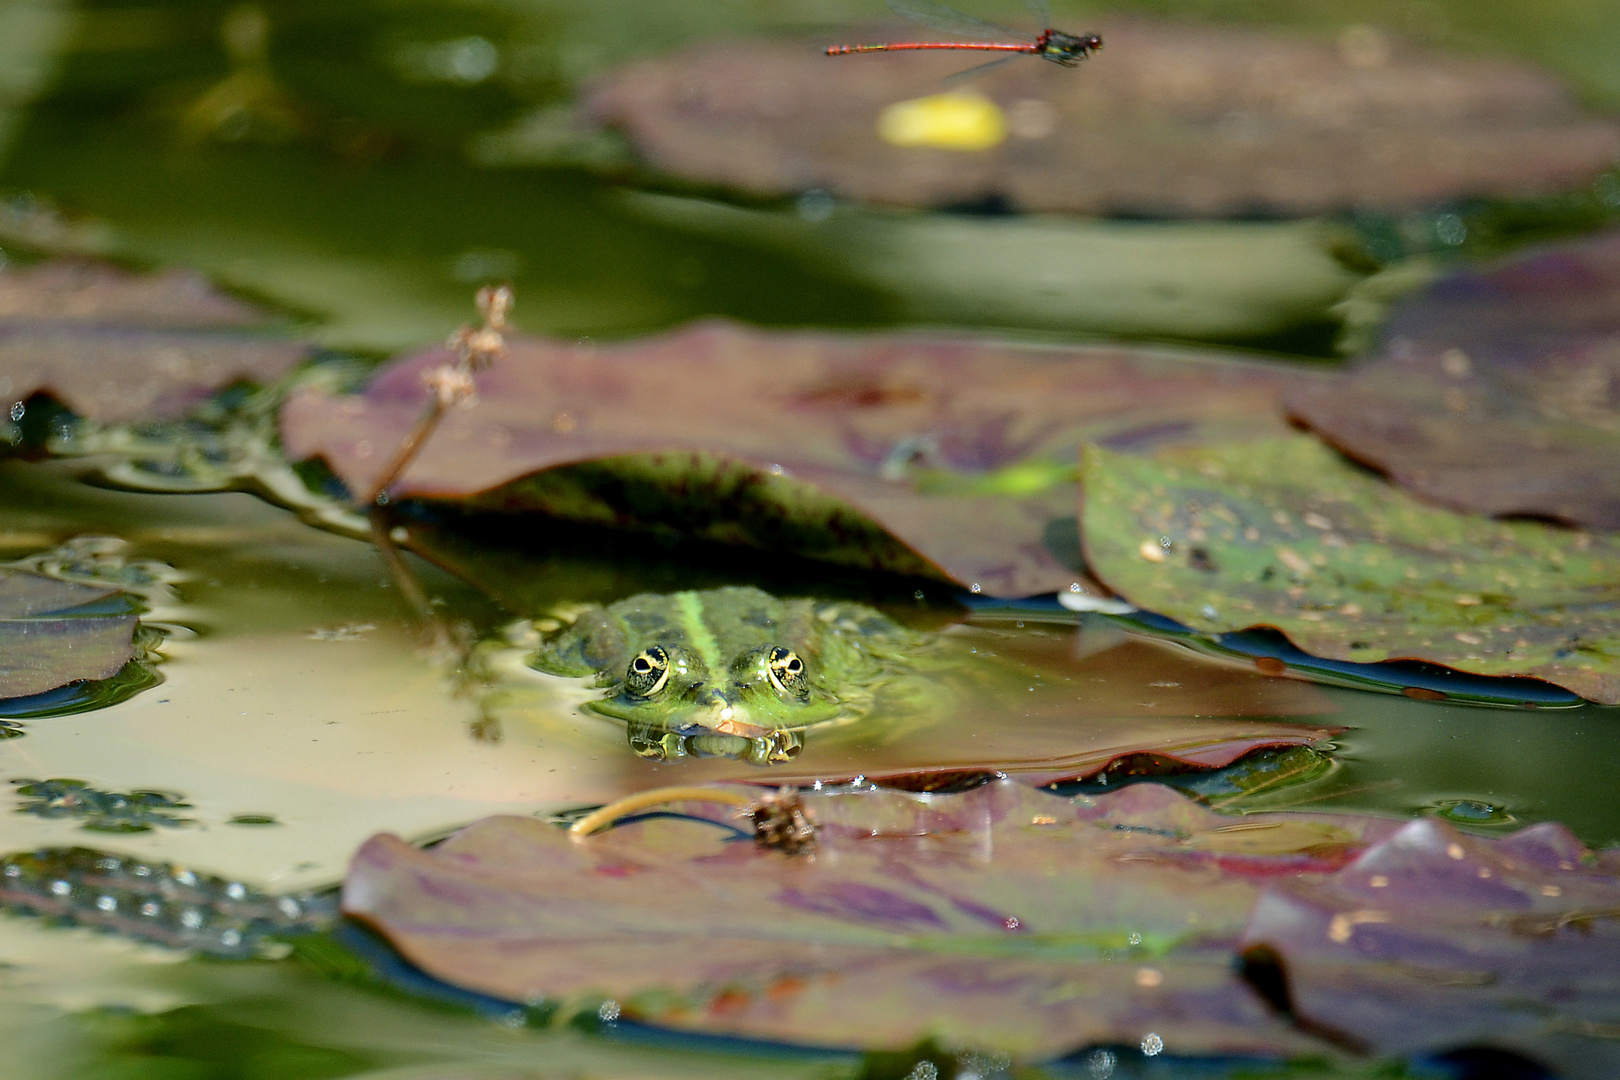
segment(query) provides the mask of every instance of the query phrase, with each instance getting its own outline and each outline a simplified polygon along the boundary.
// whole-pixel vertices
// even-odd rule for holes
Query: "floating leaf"
[[[1280,874],[1336,869],[1398,826],[1378,819],[1302,814],[1222,817],[1157,784],[1071,801],[1000,780],[959,795],[918,795],[867,788],[803,793],[802,805],[820,825],[813,857],[788,855],[750,842],[732,808],[694,802],[676,806],[697,817],[646,816],[585,839],[532,819],[499,816],[474,824],[429,852],[381,835],[360,848],[345,882],[344,910],[376,926],[413,964],[456,985],[518,1002],[555,1001],[571,1012],[609,1000],[620,1017],[682,1029],[833,1046],[899,1047],[931,1034],[949,1043],[1044,1057],[1094,1043],[1137,1044],[1156,1033],[1168,1053],[1320,1053],[1322,1044],[1289,1028],[1239,982],[1230,957],[1262,883]]]
[[[1032,785],[1122,774],[1132,769],[1205,770],[1222,768],[1260,749],[1309,746],[1343,730],[1314,719],[1332,711],[1334,705],[1310,685],[1204,662],[1152,644],[1128,639],[1094,655],[1075,657],[1072,630],[962,626],[915,650],[929,655],[920,672],[896,663],[864,718],[804,732],[803,749],[774,781],[837,782],[862,776],[917,787],[938,787],[1004,772]],[[481,654],[480,666],[492,686],[481,703],[483,714],[509,733],[541,731],[553,749],[571,745],[596,755],[616,742],[624,755],[625,724],[582,709],[571,721],[557,717],[558,679],[528,669],[531,646]],[[620,782],[699,782],[755,773],[753,768],[721,757],[639,765]]]
[[[60,262],[0,273],[0,401],[7,410],[37,392],[47,392],[81,415],[106,421],[178,416],[211,393],[237,380],[270,382],[289,371],[309,350],[302,342],[249,331],[265,322],[263,316],[249,306],[216,292],[197,276],[179,271],[144,277],[96,264]]]
[[[1594,528],[1620,531],[1620,230],[1536,251],[1483,270],[1460,270],[1406,302],[1390,320],[1378,355],[1358,363],[1333,384],[1299,389],[1289,398],[1292,411],[1353,457],[1387,472],[1394,481],[1444,505],[1477,512],[1549,517]]]
[[[1260,898],[1244,936],[1248,972],[1279,1008],[1306,1027],[1381,1055],[1402,1056],[1443,1045],[1491,1045],[1529,1054],[1561,1075],[1594,1077],[1620,1075],[1620,1045],[1614,1038],[1620,998],[1620,865],[1612,856],[1601,864],[1560,824],[1535,825],[1501,840],[1470,836],[1439,820],[1414,821],[1328,878],[1279,881]]]
[[[546,513],[601,524],[646,528],[795,553],[860,566],[947,578],[989,595],[1016,596],[1085,587],[1074,532],[1072,453],[1087,439],[1133,449],[1202,438],[1262,436],[1283,431],[1275,411],[1280,392],[1320,376],[1271,366],[1141,350],[1028,350],[969,340],[764,333],[710,322],[651,339],[607,348],[518,339],[501,362],[479,376],[479,403],[450,413],[393,492],[395,496],[458,500],[475,509]],[[320,455],[352,491],[365,490],[414,423],[427,393],[422,374],[447,358],[438,350],[402,359],[383,371],[362,396],[296,394],[281,411],[284,446],[294,460]]]
[[[1515,197],[1560,191],[1589,182],[1611,164],[1620,148],[1620,126],[1582,113],[1559,82],[1513,59],[1446,56],[1404,47],[1365,27],[1332,43],[1255,30],[1104,19],[1080,29],[1100,31],[1106,48],[1075,72],[1027,60],[979,84],[1004,114],[1008,139],[980,152],[898,145],[881,137],[880,116],[893,104],[938,92],[940,78],[966,66],[961,55],[822,56],[820,48],[834,41],[713,43],[630,64],[607,76],[585,105],[590,116],[622,132],[651,165],[683,179],[757,193],[792,194],[816,188],[864,201],[923,206],[1000,202],[1028,211],[1229,215],[1256,210],[1301,214],[1363,206],[1410,207],[1471,196]]]
[[[35,695],[75,681],[110,679],[135,655],[134,634],[138,617],[124,609],[111,613],[77,613],[73,610],[117,596],[117,590],[63,581],[0,566],[0,700]]]
[[[1089,447],[1083,468],[1082,530],[1088,562],[1105,582],[1142,608],[1159,612],[1207,634],[1260,625],[1276,627],[1307,652],[1341,660],[1376,661],[1393,658],[1428,660],[1478,674],[1536,676],[1602,703],[1620,703],[1620,542],[1534,523],[1500,522],[1435,509],[1359,470],[1310,437],[1173,452],[1150,461]]]

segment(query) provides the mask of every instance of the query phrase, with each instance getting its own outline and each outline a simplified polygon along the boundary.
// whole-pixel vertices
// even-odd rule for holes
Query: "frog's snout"
[[[721,689],[709,689],[700,695],[696,702],[697,714],[694,718],[705,727],[718,733],[751,736],[759,734],[764,730],[753,724],[749,710],[736,696]]]

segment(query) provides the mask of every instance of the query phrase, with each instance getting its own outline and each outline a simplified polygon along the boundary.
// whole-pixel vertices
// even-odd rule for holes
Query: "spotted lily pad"
[[[1596,860],[1566,828],[1548,822],[1499,840],[1470,836],[1441,821],[1423,820],[1409,825],[1365,851],[1350,865],[1325,878],[1280,880],[1260,897],[1244,935],[1248,971],[1279,1009],[1306,1027],[1370,1052],[1399,1057],[1450,1042],[1515,1048],[1568,1077],[1620,1074],[1620,1045],[1614,1038],[1620,992],[1620,860]]]
[[[457,501],[472,509],[546,513],[575,520],[739,543],[864,567],[944,578],[989,595],[1014,596],[1087,588],[1074,535],[1072,454],[1084,440],[1137,449],[1204,438],[1263,436],[1282,432],[1277,396],[1322,376],[1270,365],[1138,349],[1025,350],[976,340],[761,332],[707,322],[660,337],[608,347],[519,339],[497,365],[479,375],[479,403],[450,414],[394,489],[394,496]],[[363,490],[383,469],[425,401],[424,373],[447,358],[437,350],[404,358],[383,371],[360,396],[298,393],[281,410],[282,443],[293,460],[321,456],[352,491]]]
[[[1394,481],[1439,503],[1475,512],[1543,516],[1602,530],[1620,531],[1620,230],[1532,252],[1483,270],[1460,270],[1404,303],[1391,318],[1377,354],[1356,364],[1335,383],[1296,390],[1289,401],[1292,411],[1356,459],[1386,471]]]
[[[49,393],[80,415],[106,421],[178,416],[213,392],[238,380],[269,382],[286,373],[308,353],[307,344],[264,332],[264,314],[213,289],[198,276],[178,270],[144,277],[94,263],[60,262],[0,272],[0,407],[21,418],[20,405],[35,392]]]
[[[584,107],[598,122],[623,133],[645,161],[682,179],[757,193],[790,194],[815,189],[866,201],[915,206],[997,202],[1028,211],[1228,215],[1256,210],[1301,214],[1363,206],[1411,207],[1471,196],[1512,197],[1554,192],[1587,183],[1611,165],[1620,146],[1620,125],[1582,112],[1559,82],[1511,57],[1463,58],[1408,48],[1364,27],[1334,43],[1257,30],[1102,19],[1070,29],[1101,32],[1105,49],[1076,70],[1025,60],[976,82],[967,94],[983,94],[1000,121],[987,125],[974,150],[896,136],[896,105],[945,91],[941,78],[972,64],[956,54],[821,56],[827,41],[710,43],[627,65],[604,78]]]
[[[1166,1053],[1320,1053],[1323,1044],[1293,1029],[1241,983],[1230,959],[1263,883],[1281,874],[1335,870],[1397,826],[1377,819],[1304,814],[1222,817],[1159,785],[1143,784],[1103,796],[1065,799],[1002,780],[959,795],[920,795],[867,788],[805,792],[802,804],[820,826],[812,858],[764,848],[739,831],[735,809],[700,802],[679,805],[690,817],[650,816],[582,840],[530,818],[496,817],[474,824],[429,852],[381,835],[359,849],[344,885],[344,911],[376,926],[413,964],[456,985],[516,1002],[541,1002],[682,1029],[830,1046],[899,1047],[933,1034],[948,1043],[1043,1057],[1094,1043],[1138,1044],[1157,1034]]]
[[[1420,659],[1479,674],[1535,676],[1602,703],[1620,703],[1620,541],[1531,522],[1502,522],[1433,508],[1351,465],[1312,438],[1302,436],[1251,444],[1173,451],[1149,460],[1088,447],[1083,468],[1082,531],[1088,562],[1105,582],[1142,608],[1162,613],[1206,634],[1262,625],[1276,627],[1307,652],[1339,660]]]
[[[134,635],[138,618],[123,604],[115,604],[113,610],[89,607],[118,596],[115,589],[69,582],[0,566],[0,700],[39,694],[76,681],[110,679],[135,655]]]

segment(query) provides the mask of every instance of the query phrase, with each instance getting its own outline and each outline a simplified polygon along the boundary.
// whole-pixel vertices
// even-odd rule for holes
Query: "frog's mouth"
[[[711,690],[700,698],[686,718],[689,724],[694,724],[719,734],[735,735],[751,738],[767,735],[774,729],[753,723],[753,717],[747,706],[719,690]]]
[[[796,730],[841,717],[844,709],[832,699],[814,700],[795,706],[788,715],[772,716],[769,708],[761,712],[752,708],[742,695],[722,689],[709,689],[694,697],[654,710],[645,699],[622,693],[613,697],[586,703],[586,708],[599,714],[632,723],[648,724],[687,735],[713,734],[738,736],[751,739],[766,737],[783,730]]]

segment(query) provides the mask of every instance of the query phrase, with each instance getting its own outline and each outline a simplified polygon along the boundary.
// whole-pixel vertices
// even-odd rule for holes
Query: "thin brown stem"
[[[430,435],[440,422],[447,409],[446,404],[436,393],[423,409],[411,431],[400,440],[394,456],[384,470],[362,494],[358,502],[363,506],[375,506],[384,493],[395,483],[418,454]]]
[[[424,626],[428,647],[438,654],[445,654],[453,650],[454,645],[452,635],[430,600],[417,577],[390,535],[391,527],[388,512],[375,506],[368,514],[372,538],[400,593]]]

